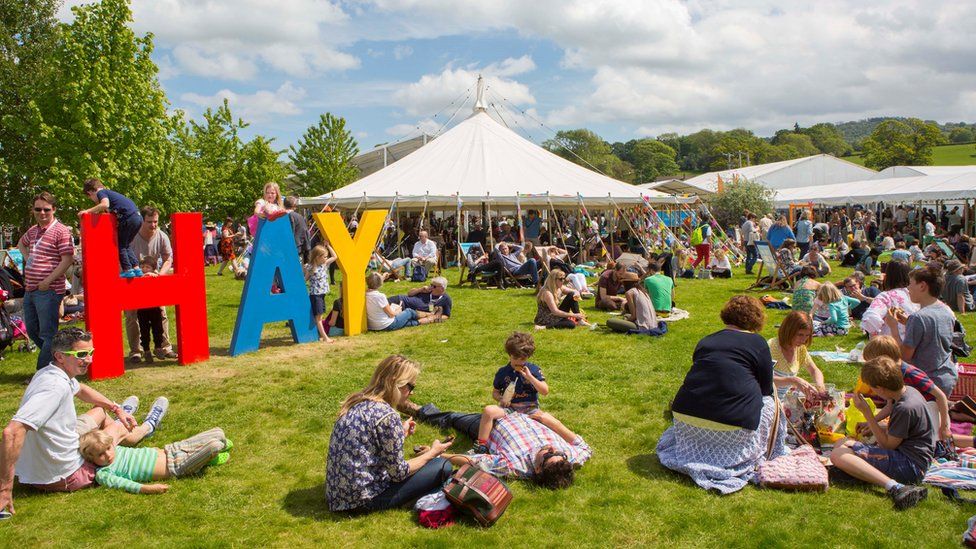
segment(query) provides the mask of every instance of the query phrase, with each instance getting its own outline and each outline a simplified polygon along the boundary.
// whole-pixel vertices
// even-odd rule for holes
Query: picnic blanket
[[[808,355],[819,357],[828,362],[850,362],[850,353],[843,351],[811,351]]]
[[[667,317],[659,316],[658,319],[666,323],[674,322],[690,318],[690,313],[685,310],[677,308],[672,308],[671,312]]]

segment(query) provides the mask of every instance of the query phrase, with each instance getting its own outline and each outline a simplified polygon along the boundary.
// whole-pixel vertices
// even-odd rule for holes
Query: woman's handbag
[[[770,460],[779,428],[781,413],[780,401],[776,397],[776,412],[770,432],[767,446],[766,459],[758,468],[758,473],[759,484],[764,487],[787,490],[810,491],[826,491],[829,485],[827,471],[813,447],[809,445],[804,445],[788,454]]]
[[[452,478],[445,483],[443,490],[448,500],[459,509],[470,515],[482,526],[488,527],[494,524],[506,510],[513,497],[512,493],[505,483],[491,474],[467,463],[453,474]]]

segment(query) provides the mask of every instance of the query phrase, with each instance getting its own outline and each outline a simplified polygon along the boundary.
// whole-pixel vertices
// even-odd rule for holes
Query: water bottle
[[[851,351],[848,357],[848,362],[855,363],[861,362],[863,359],[863,349],[866,343],[862,341],[857,344]]]

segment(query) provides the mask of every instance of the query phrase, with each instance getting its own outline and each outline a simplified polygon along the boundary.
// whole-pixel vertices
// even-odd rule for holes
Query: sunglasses
[[[61,351],[63,354],[72,356],[79,359],[86,359],[93,356],[95,349],[93,348],[89,350],[86,350]]]
[[[555,457],[561,457],[565,459],[566,457],[565,453],[561,452],[553,451],[548,451],[542,455],[541,462],[539,463],[545,464],[550,458]]]
[[[34,207],[33,210],[38,213],[43,212],[52,212],[54,208],[48,208]]]
[[[411,394],[415,389],[415,384],[411,383],[407,383],[405,386]]]

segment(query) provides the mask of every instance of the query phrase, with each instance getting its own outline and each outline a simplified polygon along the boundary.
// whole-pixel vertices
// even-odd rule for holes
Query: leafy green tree
[[[820,152],[833,155],[837,157],[849,155],[853,151],[853,147],[844,138],[843,134],[833,124],[827,123],[819,123],[801,131],[810,137],[814,145]]]
[[[611,146],[591,130],[583,129],[577,129],[557,132],[556,137],[545,141],[542,146],[548,150],[568,160],[616,179],[630,182],[633,178],[633,169],[631,165],[613,154]]]
[[[887,120],[880,123],[863,143],[865,166],[878,170],[897,165],[931,165],[933,147],[943,142],[943,135],[936,124],[909,117],[905,122],[897,120]]]
[[[740,218],[746,210],[759,214],[772,211],[772,201],[775,195],[774,191],[756,182],[744,179],[724,183],[722,192],[709,197],[708,202],[710,209],[716,220],[722,227],[737,226]]]
[[[42,84],[43,90],[32,113],[30,133],[38,136],[35,185],[54,191],[62,205],[71,210],[88,203],[81,191],[82,182],[89,177],[99,177],[109,186],[139,201],[150,189],[164,187],[166,182],[160,179],[169,145],[167,139],[169,118],[166,112],[167,101],[157,79],[157,68],[150,57],[153,50],[152,35],[138,37],[131,30],[132,15],[127,0],[103,0],[97,3],[73,7],[74,21],[61,27],[49,81]]]
[[[8,223],[19,226],[29,223],[28,202],[39,189],[35,181],[37,172],[44,165],[37,159],[40,136],[36,134],[38,127],[33,122],[37,115],[37,102],[45,83],[51,81],[58,34],[58,24],[55,17],[60,5],[59,0],[42,0],[22,1],[2,0],[0,4],[0,197],[0,223]]]
[[[659,176],[676,174],[680,169],[675,161],[676,154],[675,150],[665,144],[653,139],[640,139],[632,146],[630,161],[633,165],[636,175],[637,182],[652,182]]]
[[[716,147],[723,134],[709,129],[705,129],[682,138],[681,150],[684,155],[679,165],[684,169],[694,171],[708,171],[716,160],[723,157],[719,157],[716,152]]]
[[[757,137],[750,131],[741,128],[722,133],[712,149],[711,154],[712,161],[708,169],[721,170],[729,168],[730,158],[732,167],[738,167],[740,158],[744,167],[749,162],[756,164],[764,162],[761,154],[769,144]]]
[[[949,134],[948,140],[952,143],[968,143],[976,140],[976,135],[972,129],[968,128],[954,128]]]
[[[779,146],[789,146],[795,151],[796,157],[802,157],[820,154],[821,151],[815,146],[810,136],[801,133],[789,132],[781,132],[776,135],[772,141],[772,145]]]
[[[345,118],[332,116],[331,112],[321,115],[318,123],[308,128],[298,143],[298,147],[291,146],[289,157],[299,175],[302,186],[299,190],[306,195],[318,195],[326,193],[356,180],[359,175],[358,169],[350,162],[359,152],[358,146],[350,131],[346,129]]]

